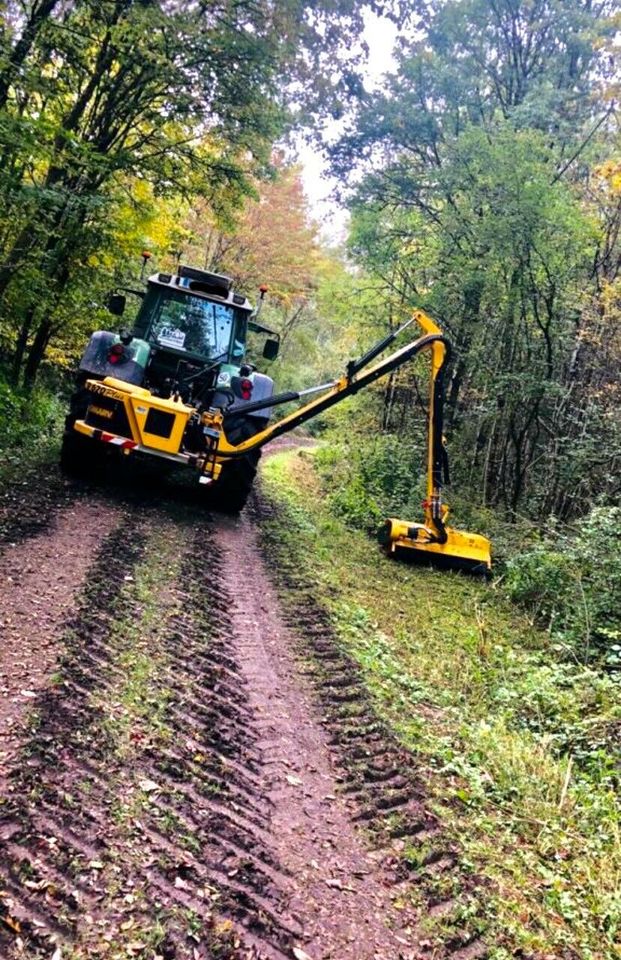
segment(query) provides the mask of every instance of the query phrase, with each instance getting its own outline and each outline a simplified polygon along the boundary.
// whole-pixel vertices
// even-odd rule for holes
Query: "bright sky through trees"
[[[349,213],[331,197],[337,182],[328,176],[324,157],[311,145],[300,143],[297,151],[299,159],[303,167],[303,179],[304,187],[313,215],[321,225],[321,232],[328,242],[343,240]],[[393,52],[398,30],[392,21],[367,10],[364,14],[365,27],[362,37],[368,48],[368,59],[365,74],[365,86],[369,91],[380,86],[384,75],[395,67]],[[329,141],[338,134],[341,124],[337,121],[325,123],[324,138]]]

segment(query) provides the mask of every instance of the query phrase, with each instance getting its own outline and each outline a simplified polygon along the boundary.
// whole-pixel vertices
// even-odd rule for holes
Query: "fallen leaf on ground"
[[[293,947],[293,950],[292,950],[295,960],[313,960],[305,951],[298,947]]]
[[[19,921],[13,918],[8,914],[2,918],[2,922],[10,929],[14,932],[18,934],[21,932],[21,926]]]
[[[145,792],[152,792],[159,789],[159,785],[155,781],[148,779],[140,779],[138,783],[139,788]]]
[[[286,779],[289,784],[296,786],[302,786],[302,780],[294,775],[287,774]]]

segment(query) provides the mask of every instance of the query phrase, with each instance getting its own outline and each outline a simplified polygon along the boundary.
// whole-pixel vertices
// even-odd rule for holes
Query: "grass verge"
[[[309,452],[286,452],[269,458],[263,469],[263,489],[279,509],[263,526],[272,557],[297,564],[333,622],[342,645],[359,666],[378,713],[417,756],[428,787],[431,805],[460,851],[460,861],[471,868],[486,889],[487,939],[493,960],[518,956],[548,960],[559,957],[604,960],[621,957],[621,855],[618,799],[615,792],[618,759],[613,746],[620,715],[615,686],[604,676],[578,665],[556,662],[547,635],[536,630],[487,584],[459,576],[398,564],[383,557],[364,533],[348,529],[331,514]]]
[[[114,664],[113,680],[93,696],[93,704],[100,719],[99,726],[109,759],[109,783],[114,800],[109,808],[114,827],[108,838],[108,856],[98,865],[106,892],[103,901],[108,922],[106,931],[96,931],[96,942],[87,939],[69,955],[72,960],[102,956],[109,960],[128,960],[133,957],[177,956],[177,944],[198,944],[213,957],[229,958],[235,953],[229,921],[210,919],[208,925],[193,909],[153,886],[153,873],[175,877],[180,890],[191,888],[178,877],[186,850],[201,856],[202,848],[186,822],[166,807],[171,793],[152,778],[151,757],[163,754],[182,739],[170,711],[179,692],[173,689],[175,677],[190,690],[192,678],[180,678],[167,641],[184,609],[183,551],[179,549],[179,534],[184,524],[161,518],[151,527],[142,558],[125,578],[118,602],[117,616],[112,620],[108,641]],[[219,899],[217,891],[205,885],[198,890],[199,902]],[[164,838],[162,848],[152,847],[142,828],[146,823],[149,831]],[[190,768],[184,774],[192,780]]]

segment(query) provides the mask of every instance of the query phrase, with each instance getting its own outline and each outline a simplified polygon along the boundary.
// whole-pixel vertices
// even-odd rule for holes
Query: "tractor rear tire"
[[[60,459],[61,471],[66,475],[75,479],[84,480],[89,480],[94,478],[102,464],[102,453],[97,442],[78,433],[74,429],[74,422],[85,417],[90,394],[84,389],[78,389],[70,399],[70,411],[65,420],[65,427],[62,440]]]
[[[94,456],[95,442],[76,433],[72,428],[67,428],[63,435],[60,458],[61,469],[64,474],[75,479],[84,480],[91,479],[96,472],[98,458]]]
[[[210,503],[215,509],[227,514],[235,515],[240,513],[243,509],[251,492],[262,451],[258,450],[241,457],[223,463],[219,479],[210,491]],[[247,419],[227,431],[227,438],[231,444],[237,444],[251,437],[263,428],[263,421]]]
[[[77,433],[71,426],[65,429],[62,441],[60,459],[61,471],[67,476],[77,480],[92,481],[99,478],[106,462],[105,453],[98,442]]]

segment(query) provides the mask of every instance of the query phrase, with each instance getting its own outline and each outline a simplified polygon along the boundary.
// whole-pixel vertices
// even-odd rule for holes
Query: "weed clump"
[[[582,663],[603,666],[613,671],[621,669],[621,507],[596,507],[582,522],[577,530],[554,532],[539,544],[515,556],[507,565],[506,587],[512,600],[527,608],[538,623],[547,629],[557,652],[576,658]]]
[[[50,392],[40,387],[30,392],[11,387],[0,373],[0,451],[9,451],[16,448],[26,448],[47,443],[60,422],[62,414],[62,402]]]
[[[417,516],[424,493],[424,482],[420,472],[425,459],[422,447],[411,450],[411,455],[404,457],[403,442],[395,435],[382,434],[368,439],[356,437],[355,441],[320,448],[316,453],[315,462],[323,484],[326,489],[331,512],[349,526],[373,533],[387,516]]]

